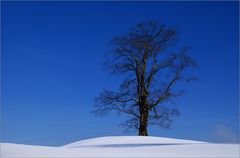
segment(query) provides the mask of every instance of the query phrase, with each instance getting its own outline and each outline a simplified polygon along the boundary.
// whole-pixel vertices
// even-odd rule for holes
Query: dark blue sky
[[[134,135],[135,133],[124,133],[123,128],[118,126],[125,117],[112,114],[102,118],[96,118],[90,112],[93,108],[93,99],[104,89],[116,90],[121,81],[119,77],[111,76],[100,67],[104,61],[104,53],[106,49],[106,43],[110,41],[112,37],[123,34],[131,27],[137,23],[148,20],[155,19],[169,26],[177,27],[180,33],[178,46],[191,45],[193,49],[188,53],[201,65],[195,73],[200,80],[186,86],[187,90],[186,94],[177,100],[178,106],[182,115],[174,120],[171,130],[167,130],[154,127],[150,127],[150,135],[210,141],[232,142],[237,139],[238,129],[238,79],[239,39],[238,2],[2,2],[1,15],[2,51],[1,55],[2,67],[2,104],[1,109],[2,141],[7,142],[47,145],[62,145],[74,141],[87,138],[110,135]]]

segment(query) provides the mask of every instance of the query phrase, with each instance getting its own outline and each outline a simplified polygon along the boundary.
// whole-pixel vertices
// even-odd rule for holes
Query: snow
[[[147,157],[212,157],[239,157],[239,144],[219,144],[204,142],[188,140],[165,138],[161,137],[157,137],[131,136],[114,136],[112,137],[102,137],[84,140],[72,143],[59,147],[38,146],[30,145],[26,145],[6,143],[1,143],[1,157],[63,157]]]

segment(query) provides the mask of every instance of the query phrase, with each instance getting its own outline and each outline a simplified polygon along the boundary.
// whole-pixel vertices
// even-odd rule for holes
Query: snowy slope
[[[76,142],[59,147],[34,146],[30,145],[11,144],[7,143],[1,143],[1,157],[147,157],[212,157],[239,157],[239,144],[218,144],[203,142],[187,140],[176,139],[157,137],[151,137],[129,136],[116,136],[112,137],[102,137],[84,140]]]
[[[108,147],[118,146],[122,147],[131,146],[144,146],[163,145],[170,145],[187,144],[192,143],[190,144],[201,143],[207,143],[205,142],[194,141],[188,140],[175,139],[159,137],[155,137],[147,136],[149,137],[141,136],[114,136],[112,137],[102,137],[84,140],[65,145],[64,147],[75,148],[75,147],[92,146],[96,146],[101,147],[106,146],[104,147],[110,146]]]

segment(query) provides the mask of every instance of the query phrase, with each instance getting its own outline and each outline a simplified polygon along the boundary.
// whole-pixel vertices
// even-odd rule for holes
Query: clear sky
[[[200,80],[186,86],[186,94],[177,100],[177,105],[182,115],[175,118],[170,130],[153,127],[149,129],[149,135],[219,142],[235,142],[238,136],[238,119],[239,115],[238,100],[238,79],[239,39],[238,2],[129,2],[29,2],[2,2],[1,11],[1,65],[2,73],[1,88],[2,92],[1,119],[2,141],[7,142],[44,145],[61,145],[78,140],[100,136],[117,135],[135,135],[136,133],[125,133],[122,127],[118,126],[125,117],[112,114],[102,118],[94,117],[90,112],[93,108],[95,97],[104,89],[116,90],[121,81],[120,77],[110,76],[101,66],[104,61],[104,54],[106,50],[106,45],[114,36],[123,34],[131,27],[137,23],[153,19],[161,22],[166,25],[177,27],[180,33],[178,46],[191,45],[192,49],[189,53],[199,63],[199,68],[195,73]]]

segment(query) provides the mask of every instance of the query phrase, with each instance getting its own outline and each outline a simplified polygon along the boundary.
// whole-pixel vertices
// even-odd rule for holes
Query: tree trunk
[[[140,119],[139,132],[139,136],[148,136],[147,125],[148,127],[148,111],[145,111],[140,114]]]

